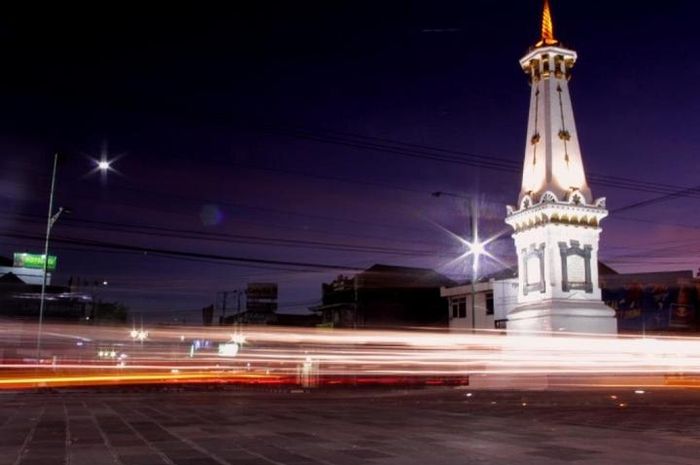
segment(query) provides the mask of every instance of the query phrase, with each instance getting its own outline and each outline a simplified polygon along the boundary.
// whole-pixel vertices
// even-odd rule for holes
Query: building
[[[320,315],[322,322],[320,326],[354,328],[420,326],[447,326],[448,318],[444,311],[444,302],[440,294],[440,288],[455,284],[452,280],[430,269],[383,265],[377,264],[354,276],[340,276],[332,282],[322,285],[322,304],[309,309]]]
[[[276,313],[274,320],[269,323],[270,325],[292,327],[315,327],[322,323],[321,315],[316,313],[300,314],[280,313]]]
[[[277,283],[248,283],[245,292],[245,306],[241,309],[241,297],[242,291],[223,292],[223,301],[222,316],[220,320],[221,324],[269,324],[275,321],[278,304],[278,288]],[[226,300],[229,293],[236,297],[236,309],[233,315],[226,315]]]
[[[516,206],[508,206],[505,222],[512,227],[518,262],[518,281],[517,304],[508,314],[508,329],[518,331],[559,331],[602,333],[616,333],[615,312],[603,303],[599,286],[597,263],[601,222],[608,214],[604,197],[595,200],[587,183],[568,86],[577,57],[576,52],[566,47],[554,37],[549,1],[545,0],[542,19],[541,38],[519,62],[528,77],[531,88],[530,104],[521,188]]]
[[[45,290],[43,319],[49,321],[116,322],[126,321],[127,308],[118,303],[98,301],[95,297],[95,288],[103,282],[96,282],[89,290],[90,282],[84,281],[85,290],[81,289],[80,280],[71,278],[67,286],[52,285],[50,271],[55,270],[57,260],[55,256],[49,256]],[[22,253],[14,253],[14,261],[0,256],[0,318],[4,318],[37,321],[39,316],[41,300],[41,291],[43,280],[43,255]]]
[[[41,284],[30,284],[25,282],[17,276],[10,272],[0,276],[0,318],[25,319],[33,320],[38,318],[39,314],[41,294]],[[92,299],[84,294],[71,292],[70,287],[51,285],[45,288],[45,306],[43,316],[45,320],[77,321],[85,319],[92,307]]]
[[[617,331],[627,333],[658,333],[700,331],[700,278],[694,277],[691,271],[652,272],[646,273],[618,273],[599,262],[599,283],[604,303],[615,310]],[[505,329],[510,327],[509,315],[517,304],[519,281],[514,270],[505,270],[497,275],[479,281],[474,285],[476,312],[472,317],[472,287],[470,283],[441,289],[441,294],[446,300],[444,310],[448,316],[450,329]],[[472,326],[472,320],[477,324]]]
[[[689,271],[680,271],[619,274],[601,276],[601,282],[603,301],[616,311],[619,331],[629,333],[674,332],[700,331],[700,280]]]
[[[518,282],[516,270],[507,269],[495,275],[483,278],[473,284],[469,282],[455,286],[441,288],[441,296],[447,300],[449,328],[454,330],[477,329],[506,329],[506,324],[509,312],[514,308],[517,301],[517,294]]]
[[[6,257],[0,257],[0,278],[8,274],[11,274],[17,277],[26,284],[41,285],[43,281],[44,272],[43,267],[43,255],[30,254],[24,253],[15,253],[13,260]],[[56,263],[56,256],[50,256],[48,271],[46,274],[47,285],[51,285],[51,270],[55,269]]]

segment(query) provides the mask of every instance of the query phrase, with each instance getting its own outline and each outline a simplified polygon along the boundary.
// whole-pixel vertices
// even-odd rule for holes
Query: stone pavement
[[[0,393],[0,465],[145,465],[168,464],[183,465],[322,464],[427,464],[611,464],[700,464],[700,392],[683,391],[657,392],[635,395],[632,391],[564,392],[496,392],[433,388],[413,390],[349,390],[300,393],[244,390],[190,390],[163,392],[158,390]]]

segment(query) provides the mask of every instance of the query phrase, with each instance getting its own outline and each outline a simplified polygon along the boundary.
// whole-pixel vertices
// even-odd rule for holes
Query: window
[[[452,318],[466,318],[466,298],[464,297],[462,298],[456,298],[451,300],[451,306]]]
[[[493,315],[494,313],[494,299],[493,292],[487,292],[486,295],[486,315]]]

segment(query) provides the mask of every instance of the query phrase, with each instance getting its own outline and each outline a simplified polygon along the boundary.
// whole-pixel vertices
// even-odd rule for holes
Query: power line
[[[464,165],[507,172],[522,173],[521,163],[508,159],[476,154],[462,151],[409,143],[387,139],[381,139],[368,136],[346,133],[335,133],[331,131],[311,131],[299,128],[289,128],[268,126],[260,129],[264,132],[302,139],[345,146],[353,148],[366,149],[403,156]],[[678,186],[660,183],[655,183],[616,176],[589,173],[588,177],[591,183],[609,187],[655,193],[676,194],[686,197],[700,198],[700,188],[683,188],[683,194],[679,194]]]
[[[133,224],[70,218],[64,219],[69,226],[113,233],[117,232],[149,236],[212,241],[230,243],[237,243],[257,245],[272,245],[295,248],[311,248],[321,250],[328,250],[352,252],[375,253],[394,255],[421,256],[440,256],[446,253],[433,250],[411,250],[379,246],[368,246],[351,244],[294,239],[275,238],[247,235],[208,232],[193,230],[171,228],[148,225],[137,225]],[[21,221],[40,223],[44,220],[37,215],[14,215],[23,218]]]
[[[246,128],[254,131],[306,140],[386,153],[407,157],[448,163],[452,163],[519,174],[523,171],[521,163],[510,159],[445,148],[350,133],[326,130],[310,130],[303,128],[267,125],[247,126]],[[629,178],[604,174],[589,173],[588,178],[592,184],[614,188],[694,198],[700,198],[700,187],[691,187],[679,189],[676,185],[654,182],[636,180]],[[419,191],[392,185],[355,180],[333,176],[324,176],[276,168],[256,167],[233,163],[229,163],[216,159],[199,157],[200,161],[259,170],[290,174],[301,176],[408,191],[418,193]]]
[[[183,257],[201,258],[224,261],[269,265],[278,265],[316,269],[339,270],[363,271],[363,269],[345,265],[292,261],[265,259],[231,256],[207,253],[189,252],[179,250],[139,246],[102,241],[80,239],[58,236],[52,242],[71,245],[79,245],[91,248],[103,248],[113,250],[123,250],[140,252],[144,254],[156,254]],[[42,240],[41,236],[33,236],[21,233],[2,233],[0,236],[7,237],[34,240]]]

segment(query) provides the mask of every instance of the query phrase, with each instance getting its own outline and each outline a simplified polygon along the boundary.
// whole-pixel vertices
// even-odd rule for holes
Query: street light
[[[49,254],[49,248],[50,234],[53,226],[60,216],[64,213],[70,213],[70,210],[64,207],[60,207],[54,214],[53,207],[55,188],[56,175],[58,159],[58,153],[55,153],[54,156],[51,183],[45,239],[43,261],[43,275],[40,298],[39,319],[38,323],[36,355],[37,366],[40,362],[41,346],[42,338],[43,316],[45,304],[45,297],[47,281],[47,277]]]
[[[467,252],[461,257],[465,258],[471,255],[472,257],[471,295],[471,323],[472,331],[476,331],[476,320],[475,316],[476,310],[476,292],[475,285],[478,278],[479,262],[482,255],[490,256],[486,248],[488,244],[498,236],[496,236],[485,241],[481,241],[478,232],[478,212],[476,198],[473,196],[465,196],[447,192],[438,191],[431,194],[434,197],[438,198],[444,196],[454,197],[464,200],[468,200],[470,204],[471,228],[471,242],[460,237],[460,241],[467,246]]]
[[[95,158],[89,157],[93,167],[85,176],[89,176],[96,173],[100,174],[102,179],[105,180],[108,173],[110,172],[119,173],[114,167],[114,163],[118,160],[119,157],[112,158],[108,158],[108,154],[104,146],[99,158]]]
[[[50,192],[45,239],[43,261],[43,275],[40,298],[39,318],[37,336],[36,352],[37,365],[39,365],[41,350],[43,323],[43,316],[45,307],[49,250],[50,234],[53,226],[62,214],[71,214],[70,209],[61,206],[54,214],[53,208],[58,160],[59,155],[55,152],[54,156]],[[104,176],[109,171],[113,170],[110,159],[109,161],[104,155],[101,160],[97,161],[97,165],[96,170],[101,172]]]

